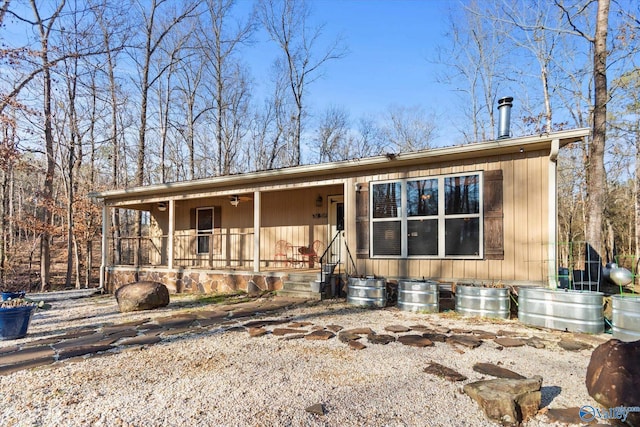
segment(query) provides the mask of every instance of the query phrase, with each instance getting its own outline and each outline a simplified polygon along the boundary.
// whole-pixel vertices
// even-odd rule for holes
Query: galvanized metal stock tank
[[[499,318],[509,319],[510,309],[509,288],[490,288],[471,286],[457,286],[455,294],[455,311],[465,316],[475,316]]]
[[[409,311],[431,312],[436,313],[439,311],[439,287],[436,281],[402,280],[398,282],[398,307],[400,310]]]
[[[614,295],[612,298],[612,330],[614,338],[627,342],[640,340],[640,296],[630,296]]]
[[[347,303],[360,306],[367,306],[382,307],[386,306],[386,302],[387,298],[386,293],[386,280],[383,278],[349,278],[348,284]]]
[[[594,333],[604,333],[603,293],[599,292],[571,290],[556,290],[547,288],[527,287],[520,287],[518,298],[518,315],[519,321],[525,324],[573,332]]]

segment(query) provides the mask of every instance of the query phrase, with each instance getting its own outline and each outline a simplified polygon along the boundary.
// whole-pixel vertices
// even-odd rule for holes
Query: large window
[[[372,183],[371,194],[371,230],[372,256],[389,257],[480,258],[482,254],[481,187],[481,173],[441,176]]]

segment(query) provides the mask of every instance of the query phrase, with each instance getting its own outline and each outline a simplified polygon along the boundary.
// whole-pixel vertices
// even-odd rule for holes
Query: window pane
[[[398,221],[387,221],[383,222],[373,222],[373,255],[390,255],[399,256],[401,253],[401,239],[400,235],[401,223]]]
[[[468,255],[479,256],[479,218],[458,218],[456,219],[447,219],[445,222],[446,241],[445,242],[445,255]]]
[[[438,181],[435,179],[431,179],[427,180],[407,181],[407,216],[423,216],[438,215]]]
[[[466,214],[479,213],[479,177],[476,175],[470,175],[468,176],[463,176],[449,177],[445,178],[445,214]]]
[[[197,238],[197,253],[201,254],[209,252],[209,248],[210,236],[199,235]]]
[[[401,196],[401,185],[398,181],[393,183],[373,184],[373,218],[395,218],[400,216]]]
[[[438,255],[438,221],[434,219],[435,220],[416,220],[408,221],[407,225],[408,227],[408,256],[423,255]]]
[[[213,209],[198,209],[197,214],[198,212],[198,219],[197,230],[213,230]]]

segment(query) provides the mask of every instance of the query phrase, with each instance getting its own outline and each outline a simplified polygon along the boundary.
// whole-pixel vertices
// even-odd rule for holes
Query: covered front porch
[[[323,264],[354,265],[346,245],[344,221],[344,183],[332,183],[327,185],[285,188],[257,189],[251,192],[231,189],[203,194],[159,194],[144,199],[113,201],[106,199],[103,211],[103,230],[101,276],[101,285],[111,293],[126,283],[141,280],[151,280],[165,283],[171,292],[226,292],[238,290],[277,290],[282,288],[283,280],[292,272],[314,275],[321,270]],[[135,228],[139,214],[141,219],[139,228]]]

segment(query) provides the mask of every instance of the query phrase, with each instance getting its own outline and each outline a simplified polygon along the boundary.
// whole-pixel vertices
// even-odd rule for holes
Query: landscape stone
[[[482,330],[473,330],[472,332],[474,336],[475,336],[481,339],[494,339],[498,336],[494,333]]]
[[[549,421],[549,422],[554,423],[573,424],[580,425],[584,424],[579,415],[580,407],[574,407],[572,408],[549,408],[545,414]]]
[[[347,343],[351,341],[359,340],[361,337],[361,335],[359,335],[346,331],[341,331],[338,335],[338,339],[342,342]]]
[[[505,368],[496,365],[491,363],[476,363],[473,367],[473,371],[483,374],[489,375],[500,378],[523,379],[527,377],[525,377],[515,372]]]
[[[148,310],[167,306],[169,303],[169,292],[167,287],[163,283],[148,281],[141,281],[128,284],[121,287],[115,292],[115,296],[120,312],[126,312]]]
[[[394,336],[383,334],[371,334],[367,336],[368,342],[374,344],[380,344],[385,345],[392,342],[395,342],[396,340]]]
[[[302,328],[313,325],[313,323],[309,322],[293,322],[289,324],[288,327],[293,328]]]
[[[248,327],[247,330],[249,334],[250,337],[259,337],[265,335],[268,331],[262,327]]]
[[[411,331],[411,328],[405,326],[399,325],[389,325],[391,326],[386,326],[384,329],[389,332],[398,333],[408,332]]]
[[[543,340],[537,337],[533,336],[525,340],[526,344],[537,349],[544,349],[546,346]]]
[[[317,415],[321,416],[325,414],[324,409],[322,404],[315,404],[305,408],[306,412]]]
[[[306,334],[308,332],[307,331],[303,329],[285,328],[275,328],[272,330],[272,334],[276,336],[281,336],[289,334],[298,334],[302,333]]]
[[[327,340],[336,336],[333,332],[325,330],[317,330],[305,335],[305,339],[310,340]]]
[[[83,356],[89,354],[103,352],[115,348],[115,346],[108,344],[95,344],[93,345],[89,345],[77,347],[73,347],[62,350],[58,352],[58,360],[68,359],[74,357]]]
[[[506,426],[517,426],[536,415],[540,406],[541,396],[542,377],[535,376],[531,378],[519,379],[500,379],[484,380],[466,384],[463,388],[464,392],[477,402],[488,419]]]
[[[255,327],[256,328],[261,328],[265,326],[282,324],[288,322],[285,320],[258,320],[254,321],[251,321],[244,324],[243,326],[249,328]]]
[[[194,323],[197,317],[195,314],[188,313],[179,314],[160,318],[159,318],[154,321],[164,328],[183,328],[189,326]]]
[[[366,348],[366,345],[365,345],[358,341],[353,340],[348,342],[349,347],[356,350],[361,350]]]
[[[423,371],[429,374],[435,375],[453,382],[462,381],[466,380],[467,377],[450,368],[432,361]]]
[[[430,340],[420,335],[405,335],[398,337],[397,341],[405,345],[415,347],[423,347],[432,346],[435,344]]]
[[[466,347],[473,348],[477,348],[482,344],[482,340],[478,338],[472,336],[460,335],[452,335],[446,338],[446,342],[450,342],[462,345]]]
[[[12,364],[0,366],[0,375],[6,375],[23,370],[51,364],[55,362],[55,358],[52,356],[43,357],[23,360]]]
[[[558,342],[558,346],[568,351],[579,351],[594,348],[590,344],[579,341],[563,338]]]
[[[21,363],[30,360],[53,358],[55,354],[54,350],[49,346],[40,346],[38,347],[32,347],[0,355],[0,366],[5,365]]]
[[[368,335],[375,334],[375,333],[372,329],[368,328],[353,328],[355,329],[351,329],[342,331],[342,332],[347,333],[346,332],[359,335]]]
[[[11,346],[0,348],[0,356],[1,354],[10,353],[19,350],[19,347],[16,345],[11,345]]]
[[[306,333],[300,333],[298,334],[290,334],[282,336],[279,340],[288,341],[290,340],[303,339],[306,337]]]
[[[495,338],[494,341],[495,343],[504,347],[520,347],[525,345],[525,341],[521,339],[515,338],[506,337],[502,337],[500,338]]]
[[[139,336],[125,339],[119,342],[119,345],[125,346],[144,345],[149,345],[157,343],[161,341],[161,337],[154,335],[141,335]]]
[[[589,395],[606,408],[625,407],[640,407],[640,364],[640,341],[625,342],[615,339],[611,339],[597,347],[592,353],[586,375],[586,385]],[[626,422],[629,426],[640,426],[640,412],[629,412]]]
[[[342,326],[336,325],[327,325],[327,329],[332,331],[332,332],[336,333],[340,332],[343,328]]]
[[[433,332],[427,332],[422,334],[422,336],[434,342],[446,342],[447,336],[447,335],[439,333]]]

